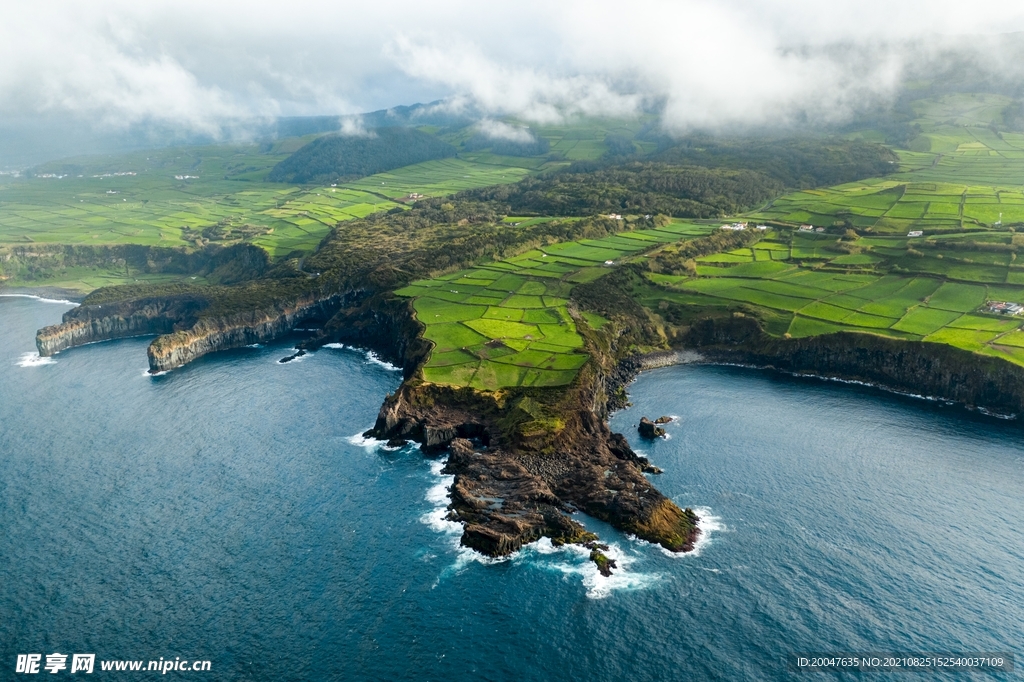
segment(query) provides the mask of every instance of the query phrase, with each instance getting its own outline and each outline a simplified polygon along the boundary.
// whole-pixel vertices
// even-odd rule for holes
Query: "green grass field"
[[[752,216],[758,219],[827,226],[839,221],[848,221],[856,227],[891,234],[905,233],[911,230],[948,231],[1016,224],[1024,226],[1024,133],[995,131],[989,126],[1002,124],[1002,113],[1011,102],[1009,98],[998,95],[953,94],[935,99],[917,101],[912,106],[919,117],[912,121],[922,133],[908,144],[909,149],[896,149],[901,161],[899,171],[882,179],[872,179],[829,188],[804,191],[785,195]],[[864,131],[856,135],[871,139],[873,131]]]
[[[965,261],[1003,254],[985,251],[977,244],[1010,244],[1012,235],[1005,233],[969,233],[948,236],[950,241],[962,238],[963,245],[943,259],[907,255],[915,240],[904,238],[861,238],[846,246],[864,250],[855,261],[835,248],[840,243],[836,235],[781,231],[769,232],[768,239],[757,244],[754,250],[793,254],[785,261],[735,263],[712,256],[700,258],[697,277],[651,273],[647,277],[664,291],[689,293],[688,303],[711,306],[749,306],[771,318],[776,334],[797,338],[846,330],[945,344],[1006,359],[1024,365],[1018,339],[1024,336],[1019,330],[1024,319],[987,313],[986,301],[1024,302],[1024,287],[1013,282],[1016,265],[961,265],[954,269],[947,261],[955,257]],[[658,294],[647,294],[647,305],[656,310]]]
[[[428,162],[334,186],[309,188],[263,182],[263,178],[274,164],[287,156],[283,144],[266,153],[255,147],[196,147],[129,154],[112,159],[91,158],[44,165],[33,178],[5,178],[0,184],[0,245],[57,244],[135,244],[181,246],[194,243],[195,234],[220,224],[225,244],[241,241],[257,244],[276,257],[297,250],[311,252],[336,223],[405,205],[395,200],[414,192],[427,196],[441,196],[465,189],[514,182],[531,172],[528,168],[477,163],[454,158]]]
[[[570,383],[588,358],[575,322],[567,310],[567,300],[574,284],[594,280],[612,270],[607,263],[665,244],[709,234],[713,226],[677,222],[655,229],[639,230],[602,239],[554,244],[507,259],[433,279],[417,281],[395,293],[413,298],[418,319],[426,326],[424,336],[435,345],[422,373],[428,382],[492,390],[518,386],[556,386]],[[606,321],[594,314],[584,318],[591,327],[600,327]]]

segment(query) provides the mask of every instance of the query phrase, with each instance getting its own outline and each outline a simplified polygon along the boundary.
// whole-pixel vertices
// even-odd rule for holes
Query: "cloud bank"
[[[261,1],[134,0],[42,1],[9,4],[0,23],[0,117],[11,121],[60,116],[112,130],[151,123],[214,136],[224,135],[226,121],[264,120],[283,115],[351,114],[400,104],[441,99],[494,117],[511,116],[541,124],[575,116],[630,116],[657,104],[669,129],[840,120],[859,108],[890,97],[906,74],[942,59],[955,35],[983,36],[1024,29],[1024,7],[1019,2],[976,1],[968,9],[947,0],[884,2],[877,0],[635,0],[631,3],[591,0],[493,2],[384,0],[374,3],[296,1],[286,4]],[[986,39],[971,38],[958,45],[974,53],[979,64],[1016,76],[1020,61],[1002,58]]]

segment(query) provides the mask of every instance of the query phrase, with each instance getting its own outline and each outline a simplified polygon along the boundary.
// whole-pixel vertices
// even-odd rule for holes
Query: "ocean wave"
[[[402,368],[381,359],[378,354],[371,350],[364,349],[354,346],[347,346],[342,343],[329,343],[322,346],[323,348],[327,348],[341,350],[348,350],[359,353],[364,354],[369,364],[376,364],[389,371],[401,371]]]
[[[374,450],[385,445],[386,441],[381,440],[365,436],[360,432],[346,439],[350,444],[372,450]]]
[[[38,352],[32,351],[34,352],[27,352],[22,354],[16,364],[20,367],[33,367],[45,365],[56,364],[56,360],[51,357],[41,357]]]
[[[362,432],[349,437],[345,440],[351,444],[365,449],[371,451],[383,450],[393,452],[400,450],[411,445],[415,445],[415,443],[398,446],[391,446],[387,445],[387,441],[364,436]]]
[[[590,549],[579,545],[565,545],[557,547],[546,537],[525,546],[510,555],[502,557],[490,557],[461,545],[462,524],[448,519],[449,490],[456,477],[442,474],[447,458],[430,462],[431,475],[437,481],[426,491],[425,498],[434,508],[420,516],[420,521],[436,532],[445,535],[455,555],[455,560],[443,570],[435,585],[445,578],[460,574],[473,564],[492,565],[510,562],[516,565],[525,565],[559,573],[567,578],[578,577],[586,591],[586,597],[593,599],[604,599],[614,591],[644,589],[658,581],[660,575],[640,573],[628,570],[636,559],[612,542],[604,554],[617,563],[611,576],[603,576],[590,558]]]
[[[283,365],[302,362],[305,359],[315,354],[313,352],[301,350],[297,348],[291,348],[291,354],[283,358],[277,360],[275,364]]]
[[[379,365],[389,371],[401,371],[401,368],[381,359],[375,352],[368,350],[365,351],[368,363],[370,363]]]
[[[54,299],[28,294],[0,294],[0,297],[25,298],[33,299],[42,302],[69,305],[75,306],[79,304],[72,301],[64,299]]]
[[[420,521],[437,532],[461,537],[462,527],[460,523],[447,519],[447,506],[449,502],[449,490],[454,481],[454,475],[446,475],[442,473],[447,458],[430,462],[431,475],[437,482],[428,489],[425,495],[426,501],[433,505],[433,509],[421,515]]]
[[[713,542],[713,534],[724,532],[729,530],[720,517],[713,514],[711,509],[707,507],[692,507],[693,511],[698,515],[699,519],[697,526],[701,531],[692,551],[688,552],[673,552],[658,545],[662,553],[673,558],[699,557],[704,548]]]
[[[579,577],[586,592],[586,596],[591,599],[603,599],[618,591],[633,591],[649,588],[662,578],[659,574],[637,572],[629,569],[635,561],[634,556],[624,550],[616,543],[608,543],[608,549],[603,551],[605,555],[617,563],[610,577],[602,575],[594,562],[589,559],[591,550],[579,545],[564,545],[556,548],[547,537],[542,539],[523,548],[519,554],[526,560],[533,558],[533,562],[537,567],[558,572],[567,578],[572,577]]]

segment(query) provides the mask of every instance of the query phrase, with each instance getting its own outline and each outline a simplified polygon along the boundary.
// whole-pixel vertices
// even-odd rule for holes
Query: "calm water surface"
[[[44,363],[33,356],[34,329],[57,321],[68,305],[0,296],[0,680],[13,678],[17,653],[94,652],[98,659],[209,658],[213,672],[169,675],[221,680],[790,680],[785,655],[801,651],[1016,651],[1024,639],[1024,433],[1020,425],[867,389],[732,368],[676,367],[643,374],[630,390],[634,405],[611,422],[666,472],[655,483],[679,504],[699,509],[707,531],[697,553],[678,558],[583,517],[609,542],[624,570],[608,581],[580,553],[540,543],[503,562],[488,561],[458,548],[458,528],[442,520],[446,479],[417,449],[383,450],[356,437],[372,424],[383,396],[397,387],[401,376],[353,349],[329,348],[282,366],[290,343],[226,352],[156,378],[145,375],[147,338],[83,346]],[[633,424],[663,414],[678,416],[664,442],[638,444]]]

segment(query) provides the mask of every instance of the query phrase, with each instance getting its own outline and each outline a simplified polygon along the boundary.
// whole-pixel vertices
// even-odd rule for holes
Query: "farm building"
[[[910,237],[919,237],[923,236],[923,231],[919,230],[912,230],[914,231],[909,231],[907,236]]]
[[[989,312],[1006,315],[1018,315],[1024,312],[1024,306],[1016,303],[997,301],[989,301],[987,304],[987,308]]]
[[[747,226],[747,223],[733,223],[729,225],[722,225],[720,229],[738,231],[745,230]]]
[[[813,225],[809,225],[805,224],[806,225],[800,225],[799,230],[802,231],[813,231],[814,228]]]

